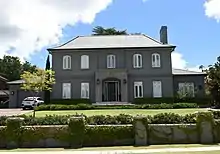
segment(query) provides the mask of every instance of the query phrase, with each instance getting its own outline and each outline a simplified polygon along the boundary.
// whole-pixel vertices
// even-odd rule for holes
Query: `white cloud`
[[[205,9],[205,13],[207,17],[216,19],[219,23],[220,19],[220,0],[206,0],[206,2],[204,4]]]
[[[202,71],[199,69],[199,65],[193,67],[189,67],[189,63],[186,61],[181,53],[174,51],[176,52],[173,52],[171,56],[172,60],[172,67],[174,68],[181,69],[185,69],[193,71]]]
[[[51,44],[58,43],[63,34],[62,35],[62,30],[65,26],[70,25],[74,25],[79,22],[88,23],[92,23],[97,13],[105,9],[109,5],[111,4],[112,0],[6,0],[8,1],[2,0],[0,2],[0,55],[2,56],[6,54],[10,49],[14,49],[9,53],[14,56],[18,56],[23,59],[25,58],[29,58],[35,51],[39,51],[41,48]]]

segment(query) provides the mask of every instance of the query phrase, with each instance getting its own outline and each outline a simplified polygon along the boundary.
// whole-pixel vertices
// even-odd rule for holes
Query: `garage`
[[[20,88],[20,85],[25,82],[22,80],[18,80],[14,81],[8,82],[9,88],[9,108],[20,108],[21,106],[21,104],[24,98],[33,96],[33,94],[29,91],[25,91]],[[43,99],[43,94],[42,92],[37,95],[38,97],[42,97]]]

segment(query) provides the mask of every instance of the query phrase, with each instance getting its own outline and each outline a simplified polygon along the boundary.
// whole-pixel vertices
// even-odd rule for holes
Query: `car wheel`
[[[26,108],[24,107],[21,108],[24,110],[26,110]]]

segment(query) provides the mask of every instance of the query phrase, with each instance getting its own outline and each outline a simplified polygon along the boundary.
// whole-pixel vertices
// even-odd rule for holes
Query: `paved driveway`
[[[28,110],[16,109],[0,109],[0,116],[7,116],[20,115],[25,114],[31,112],[32,112],[32,110]]]

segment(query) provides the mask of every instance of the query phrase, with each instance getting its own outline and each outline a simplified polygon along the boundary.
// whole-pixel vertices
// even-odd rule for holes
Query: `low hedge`
[[[84,104],[70,105],[56,105],[52,104],[46,105],[40,105],[40,106],[35,108],[36,111],[40,111],[51,110],[51,111],[58,110],[84,110],[105,109],[173,109],[190,108],[197,108],[198,106],[197,104],[193,103],[180,103],[168,104],[162,103],[164,104],[151,104],[133,105],[114,105],[110,106],[110,105],[105,106],[95,105]]]
[[[50,99],[50,104],[54,104],[65,105],[70,105],[85,104],[92,104],[91,100],[87,99],[52,99],[51,101]]]
[[[24,118],[24,125],[67,125],[68,123],[68,119],[73,116],[84,116],[86,124],[93,125],[117,125],[128,124],[132,124],[133,120],[134,117],[130,115],[122,114],[114,116],[108,115],[97,115],[91,116],[79,115],[75,114],[77,115],[64,115],[60,116],[56,115],[51,116],[53,115],[42,117],[37,117],[33,118],[32,116],[23,116],[25,115],[19,116]],[[151,124],[172,124],[191,123],[195,123],[195,120],[196,114],[192,114],[182,115],[171,113],[162,113],[151,116],[149,115],[145,117],[148,118],[148,122]],[[5,126],[7,117],[0,117],[0,124],[1,126]]]
[[[186,103],[184,102],[191,103],[195,103],[201,106],[210,106],[211,98],[209,97],[195,98],[197,97],[191,98],[174,98],[165,97],[161,98],[138,98],[134,99],[133,104],[159,104],[164,103],[168,104],[179,103]]]

